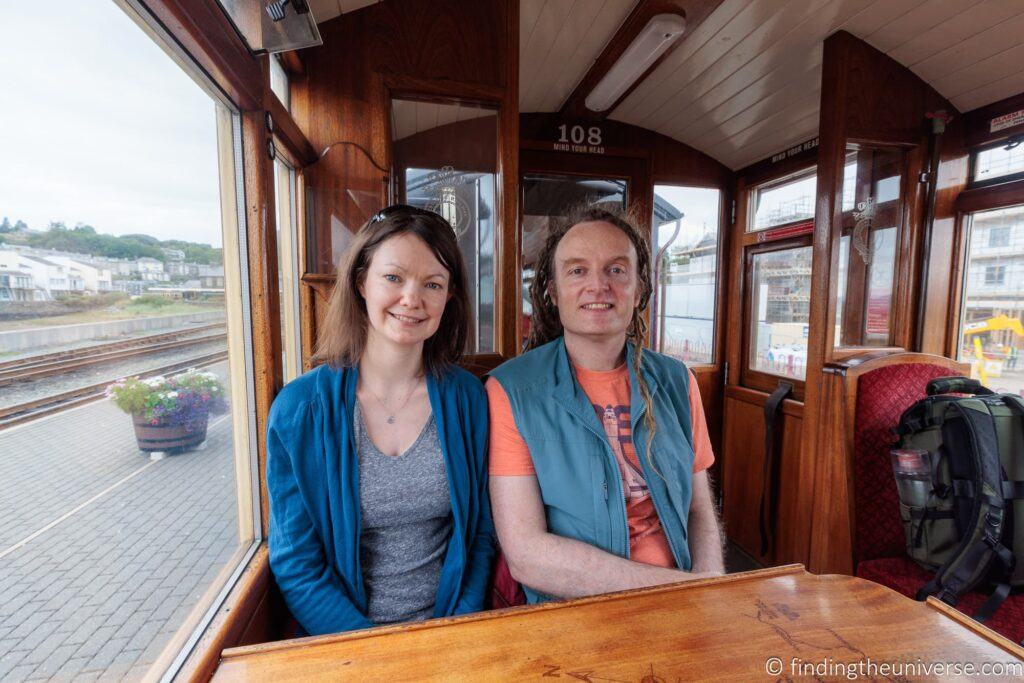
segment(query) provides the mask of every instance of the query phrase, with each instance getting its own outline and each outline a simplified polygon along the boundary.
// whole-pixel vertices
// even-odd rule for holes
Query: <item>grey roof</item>
[[[29,259],[42,264],[57,267],[63,267],[62,265],[45,259],[41,257],[25,254],[21,254],[22,257]]]

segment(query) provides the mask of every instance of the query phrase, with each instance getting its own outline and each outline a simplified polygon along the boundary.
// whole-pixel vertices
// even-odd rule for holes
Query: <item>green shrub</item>
[[[132,300],[132,305],[156,307],[163,307],[171,305],[175,302],[171,299],[160,295],[152,294],[143,294]]]

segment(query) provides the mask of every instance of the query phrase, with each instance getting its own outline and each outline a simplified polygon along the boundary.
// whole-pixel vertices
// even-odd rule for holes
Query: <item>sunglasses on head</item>
[[[384,220],[400,212],[405,212],[414,215],[432,216],[434,213],[417,207],[405,204],[393,204],[382,209],[371,217],[368,224],[373,224]]]

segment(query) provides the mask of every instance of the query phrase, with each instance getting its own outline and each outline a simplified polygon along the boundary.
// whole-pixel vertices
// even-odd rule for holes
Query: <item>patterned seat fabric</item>
[[[918,589],[932,578],[932,574],[920,567],[907,557],[872,559],[857,565],[857,576],[889,587],[909,597],[914,598]],[[985,625],[1015,642],[1020,642],[1024,637],[1024,594],[1014,594],[1008,597]],[[968,615],[972,615],[988,597],[986,593],[977,591],[963,595],[955,608]]]
[[[887,586],[913,599],[920,588],[932,578],[931,574],[906,557],[904,534],[899,516],[898,497],[889,452],[895,441],[891,429],[896,426],[903,411],[925,396],[928,380],[952,374],[947,368],[926,364],[907,364],[880,368],[861,377],[858,386],[854,441],[855,512],[856,536],[854,543],[857,561],[856,576]],[[1024,594],[1014,594],[1007,599],[986,625],[1017,643],[1024,639]],[[987,593],[977,591],[963,595],[956,608],[970,616],[987,598]]]

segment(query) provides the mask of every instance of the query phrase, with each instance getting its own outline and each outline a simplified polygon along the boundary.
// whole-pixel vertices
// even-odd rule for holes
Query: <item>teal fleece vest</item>
[[[507,393],[517,428],[530,450],[544,505],[549,532],[582,541],[625,558],[629,557],[629,533],[623,485],[616,459],[589,399],[577,381],[562,337],[505,363],[490,373]],[[643,373],[651,393],[656,429],[650,455],[658,472],[653,471],[645,453],[648,431],[643,419],[645,409],[632,366],[633,347],[627,343],[627,364],[630,376],[631,396],[630,416],[634,447],[677,566],[688,571],[692,565],[687,540],[687,522],[690,505],[694,454],[689,399],[689,377],[686,367],[677,359],[645,350],[643,356]],[[524,586],[530,604],[551,599]]]

